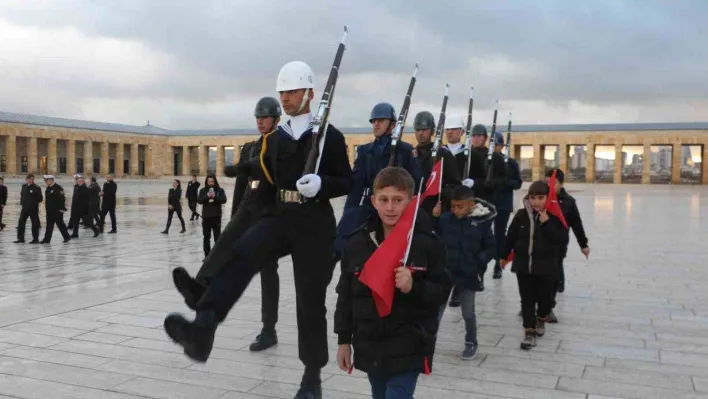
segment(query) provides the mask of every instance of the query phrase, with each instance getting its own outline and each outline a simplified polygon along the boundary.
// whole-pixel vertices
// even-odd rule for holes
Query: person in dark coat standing
[[[494,149],[494,166],[492,170],[493,176],[485,185],[486,189],[491,192],[492,202],[495,206],[498,214],[494,221],[494,232],[497,250],[495,257],[495,264],[493,274],[493,279],[498,279],[502,277],[502,270],[500,266],[500,258],[510,216],[513,210],[513,201],[514,191],[520,189],[522,184],[519,168],[517,161],[509,157],[507,162],[503,162],[504,157],[501,153],[505,147],[503,133],[497,132],[493,135]]]
[[[199,192],[198,199],[198,203],[202,205],[203,248],[206,258],[211,250],[211,235],[213,234],[215,243],[218,240],[221,232],[221,221],[223,209],[223,205],[228,201],[224,190],[220,187],[214,174],[209,174],[205,180],[205,186]]]
[[[18,225],[17,240],[13,243],[24,243],[24,237],[26,222],[29,217],[31,221],[32,236],[33,240],[29,244],[39,244],[39,238],[40,223],[39,218],[39,205],[43,200],[42,189],[34,183],[34,174],[29,174],[26,178],[26,183],[22,185],[21,198],[21,211]]]
[[[169,229],[171,224],[174,213],[176,213],[181,223],[182,229],[180,233],[186,232],[185,222],[182,216],[181,197],[181,184],[180,180],[175,179],[173,182],[173,187],[169,190],[168,195],[168,217],[166,226],[165,230],[160,233],[164,234],[168,234]]]
[[[4,178],[0,176],[0,231],[5,230],[3,229],[7,226],[2,222],[3,216],[3,212],[7,202],[8,194],[7,188],[4,184]]]
[[[93,223],[93,218],[90,213],[91,192],[86,185],[83,177],[79,177],[77,180],[77,184],[74,197],[72,198],[71,211],[71,215],[73,231],[71,238],[78,238],[79,223],[83,218],[83,223],[85,227],[93,230],[95,238],[100,234],[99,230]]]
[[[103,189],[100,193],[103,199],[101,207],[101,214],[100,227],[102,232],[105,224],[105,218],[106,214],[110,214],[111,224],[111,229],[108,234],[114,234],[117,232],[116,225],[116,217],[115,213],[116,205],[116,201],[117,185],[114,181],[112,175],[107,175],[107,180],[103,185]]]
[[[55,223],[66,243],[70,241],[70,236],[63,219],[63,213],[67,211],[65,204],[65,194],[63,188],[59,185],[55,183],[55,177],[52,175],[45,175],[44,179],[47,186],[45,194],[46,228],[44,237],[40,244],[50,244]]]
[[[197,211],[198,195],[200,184],[197,179],[197,175],[193,175],[191,180],[188,185],[185,196],[188,202],[189,210],[190,208],[191,214],[190,221],[199,219],[200,215]]]
[[[76,173],[73,177],[74,181],[74,183],[71,200],[72,198],[72,210],[70,216],[69,222],[67,226],[68,230],[73,230],[73,224],[74,220],[73,213],[74,215],[73,206],[73,201],[76,196],[76,192],[78,187],[78,180],[81,175]]]
[[[100,225],[101,227],[100,208],[101,197],[100,194],[101,190],[99,186],[95,177],[91,177],[90,181],[89,190],[90,195],[89,200],[89,216],[95,224],[101,232]]]

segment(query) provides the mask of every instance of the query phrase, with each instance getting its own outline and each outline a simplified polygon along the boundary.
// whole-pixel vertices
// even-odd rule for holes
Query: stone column
[[[17,160],[16,145],[17,135],[8,135],[6,141],[6,172],[8,176],[17,175]]]
[[[48,142],[48,150],[47,169],[48,173],[54,175],[58,174],[57,153],[57,138],[50,138]]]
[[[539,144],[533,144],[533,150],[532,173],[532,181],[536,181],[542,178],[544,173],[543,169],[544,167],[544,158],[543,147]]]
[[[135,143],[131,144],[130,165],[130,174],[133,176],[137,176],[139,171],[138,172],[139,158],[139,153],[138,148],[139,150],[139,144]]]
[[[199,148],[199,175],[204,177],[207,173],[208,165],[208,147],[204,145],[200,145]]]
[[[701,171],[701,180],[702,184],[708,184],[708,145],[702,145]]]
[[[216,161],[216,168],[215,175],[218,176],[222,176],[223,174],[225,159],[225,152],[224,146],[217,146],[217,149],[216,154],[217,152]]]
[[[643,151],[643,165],[642,180],[642,184],[651,184],[651,144],[644,144]]]
[[[585,161],[586,167],[586,183],[595,183],[595,145],[590,143],[586,145],[586,163]]]
[[[188,146],[183,146],[182,149],[182,174],[185,176],[190,176],[191,174],[191,156],[190,147]]]
[[[36,137],[27,137],[28,145],[27,155],[28,159],[28,172],[30,173],[39,174],[40,172],[38,168],[38,145]]]
[[[109,174],[109,142],[105,141],[101,143],[100,170],[101,175],[105,176],[105,175]]]
[[[124,145],[122,142],[116,144],[115,168],[115,173],[116,177],[122,177],[124,174],[124,161],[125,157],[124,150]]]
[[[616,184],[622,184],[622,170],[623,166],[622,157],[622,144],[615,144],[615,150],[614,173],[614,177],[613,182]]]
[[[236,145],[234,145],[233,158],[233,163],[234,165],[238,164],[238,163],[240,159],[240,145],[238,144]],[[353,159],[353,156],[352,158],[349,159]]]
[[[145,177],[156,177],[158,174],[154,170],[154,153],[156,150],[152,144],[146,144],[144,149],[145,161]],[[170,162],[171,163],[174,161]]]
[[[93,158],[92,141],[84,141],[83,144],[84,173],[86,176],[93,175],[94,172],[93,167]]]
[[[559,144],[557,148],[558,148],[559,163],[558,167],[565,173],[566,176],[570,175],[569,174],[568,163],[568,145],[566,144]]]
[[[76,174],[76,141],[70,138],[67,142],[67,174],[72,176]]]
[[[672,148],[672,169],[671,184],[681,184],[680,174],[681,170],[682,154],[682,147],[681,143],[673,143]]]

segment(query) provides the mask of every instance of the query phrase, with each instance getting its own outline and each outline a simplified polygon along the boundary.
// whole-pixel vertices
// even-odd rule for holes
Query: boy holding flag
[[[446,300],[452,284],[446,270],[446,255],[444,246],[427,224],[415,223],[419,199],[413,196],[415,183],[406,170],[396,167],[382,169],[374,181],[372,203],[378,214],[351,235],[344,250],[341,265],[341,276],[337,288],[338,298],[335,313],[335,329],[339,344],[336,362],[343,371],[350,371],[354,367],[368,374],[373,398],[412,398],[419,374],[430,372],[437,328],[437,315],[440,307]],[[431,178],[431,187],[435,187],[435,178]],[[352,344],[354,344],[354,360],[352,363]]]

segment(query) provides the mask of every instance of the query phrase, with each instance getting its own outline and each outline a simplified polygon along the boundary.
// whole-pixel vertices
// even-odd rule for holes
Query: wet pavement
[[[298,359],[293,281],[289,258],[281,260],[281,302],[278,329],[280,345],[260,354],[249,353],[248,346],[261,328],[259,278],[255,280],[219,331],[212,357],[204,366],[188,360],[165,335],[161,324],[168,311],[188,311],[171,285],[170,270],[180,264],[194,273],[203,257],[200,223],[187,221],[187,232],[180,235],[178,221],[167,236],[160,234],[166,220],[166,197],[171,181],[118,181],[118,234],[95,237],[81,229],[80,238],[64,245],[56,231],[51,245],[15,244],[20,182],[9,181],[10,197],[3,221],[9,225],[0,235],[0,398],[291,398],[297,388],[303,367]],[[416,398],[556,398],[560,399],[643,398],[708,398],[708,229],[700,224],[708,218],[708,187],[685,186],[571,185],[583,216],[592,252],[586,261],[573,240],[566,263],[567,287],[556,310],[561,323],[550,326],[536,348],[529,352],[519,350],[522,333],[516,280],[508,271],[500,282],[487,278],[487,290],[477,295],[480,353],[474,361],[460,361],[464,330],[458,309],[447,309],[438,342],[434,374],[420,378]],[[370,398],[368,382],[362,373],[344,374],[335,366],[336,337],[330,333],[330,363],[323,371],[325,398]],[[328,298],[329,330],[336,296],[332,282]],[[71,192],[71,181],[58,181]],[[233,185],[226,185],[230,199]],[[29,221],[25,239],[30,239]]]

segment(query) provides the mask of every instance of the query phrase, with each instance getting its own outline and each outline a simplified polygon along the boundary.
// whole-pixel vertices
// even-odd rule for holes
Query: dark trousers
[[[199,310],[214,310],[219,321],[223,321],[233,306],[243,294],[254,275],[267,265],[290,253],[293,262],[296,296],[296,310],[298,329],[299,358],[305,366],[323,368],[328,362],[327,326],[325,301],[327,289],[332,277],[334,266],[332,259],[333,244],[336,229],[333,211],[329,203],[308,202],[304,204],[286,204],[278,216],[267,216],[260,219],[242,235],[232,246],[233,260],[228,267],[222,268],[212,279],[211,283],[198,304]]]
[[[221,233],[221,218],[202,218],[203,235],[203,249],[206,257],[211,251],[211,236],[213,232],[213,234],[215,243],[218,240]]]
[[[367,374],[372,390],[372,399],[413,399],[419,373],[419,371],[409,371],[390,376],[386,375]]]
[[[190,220],[194,219],[196,216],[200,216],[199,215],[197,212],[197,201],[195,200],[190,200],[192,199],[188,200],[188,206],[192,214],[191,215]]]
[[[100,211],[98,211],[91,214],[93,219],[94,225],[100,228],[102,226],[101,219],[101,215]]]
[[[559,268],[560,272],[559,279],[556,283],[553,293],[552,309],[556,307],[557,302],[556,301],[556,297],[558,293],[558,288],[561,283],[564,283],[565,279],[564,272],[564,255],[563,257],[559,256]]]
[[[17,235],[19,241],[24,241],[25,230],[26,224],[28,217],[31,221],[31,229],[33,240],[38,240],[40,227],[40,222],[38,214],[38,211],[31,211],[21,210],[19,220],[18,226]]]
[[[262,209],[256,203],[244,203],[236,212],[226,226],[205,260],[196,277],[198,281],[206,286],[214,275],[218,274],[220,270],[231,265],[234,260],[234,253],[232,247],[242,234],[260,218]],[[263,331],[273,332],[278,320],[279,296],[279,290],[278,259],[274,260],[263,266],[260,272],[261,284],[262,315]]]
[[[506,231],[508,223],[510,216],[510,211],[498,211],[497,215],[494,220],[494,234],[496,247],[495,262],[494,270],[501,269],[500,264],[500,258],[502,251],[504,242],[506,238]]]
[[[72,223],[73,227],[72,236],[78,236],[79,225],[79,221],[83,219],[83,225],[89,228],[97,233],[98,229],[93,223],[93,217],[89,214],[78,216],[74,216],[72,219]]]
[[[70,236],[68,230],[64,222],[63,213],[59,212],[47,212],[46,219],[46,228],[44,237],[43,241],[47,242],[51,242],[52,237],[55,223],[62,236],[66,241]]]
[[[166,226],[165,231],[169,231],[174,213],[177,213],[177,216],[181,223],[182,229],[182,230],[186,230],[185,222],[182,216],[182,209],[181,207],[177,207],[172,209],[168,209],[168,217]]]
[[[111,223],[111,230],[114,231],[116,230],[116,221],[115,208],[107,208],[109,209],[104,208],[101,212],[100,223],[102,230],[105,224],[105,218],[107,214],[110,215]]]
[[[4,224],[3,223],[2,221],[3,217],[4,206],[1,206],[0,209],[0,225]]]
[[[553,296],[557,286],[556,280],[542,277],[536,275],[520,274],[517,273],[517,278],[522,307],[523,325],[524,328],[535,328],[536,322],[536,316],[543,318],[547,316],[551,311],[553,300]]]

